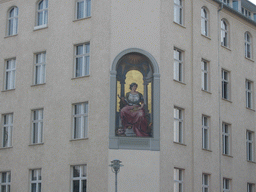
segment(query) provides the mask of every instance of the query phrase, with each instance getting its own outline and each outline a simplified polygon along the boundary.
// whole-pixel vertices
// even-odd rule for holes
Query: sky
[[[251,2],[255,4],[256,4],[256,0],[248,0]]]

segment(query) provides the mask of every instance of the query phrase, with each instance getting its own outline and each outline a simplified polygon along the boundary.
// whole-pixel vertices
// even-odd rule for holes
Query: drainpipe
[[[219,93],[218,101],[219,107],[218,105],[219,122],[219,180],[220,192],[222,192],[221,185],[222,185],[222,181],[221,176],[222,178],[221,170],[221,166],[222,148],[222,128],[220,114],[220,110],[221,92],[221,83],[218,82],[218,95]],[[221,39],[220,34],[220,22],[219,24],[220,18],[220,12],[223,8],[223,2],[221,2],[220,7],[217,14],[218,16],[218,22],[217,20],[218,26],[218,51],[217,55],[218,65],[218,81],[219,81],[221,76],[220,61],[220,55],[219,57],[220,52],[220,48],[221,44],[220,43]]]

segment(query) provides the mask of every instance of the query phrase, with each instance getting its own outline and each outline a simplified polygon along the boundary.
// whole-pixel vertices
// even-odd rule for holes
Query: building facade
[[[114,176],[109,165],[112,159],[121,159],[123,166],[118,174],[118,191],[127,192],[200,192],[214,191],[229,192],[256,192],[255,135],[255,93],[256,69],[255,65],[256,53],[256,6],[246,0],[107,0],[65,0],[0,0],[0,83],[1,87],[0,98],[0,192],[35,192],[44,191],[75,192],[90,191],[101,192],[114,191]],[[139,108],[128,109],[121,100],[131,91],[129,86],[133,82],[137,83],[137,91],[141,93]],[[135,114],[138,119],[128,118],[129,114]]]

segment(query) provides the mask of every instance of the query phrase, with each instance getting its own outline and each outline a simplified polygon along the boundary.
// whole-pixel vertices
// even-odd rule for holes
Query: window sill
[[[181,27],[186,29],[187,28],[183,25],[174,21],[173,22],[173,23]]]
[[[184,82],[173,79],[173,81],[174,81],[181,84],[186,85],[186,83],[184,83]]]
[[[90,19],[92,17],[90,16],[87,17],[78,19],[74,19],[73,22],[75,22],[83,20]]]
[[[256,162],[255,161],[247,160],[247,162],[256,164]]]
[[[245,56],[245,59],[250,60],[248,61],[254,62],[254,60],[252,60],[252,59]]]
[[[0,150],[3,150],[13,148],[13,146],[9,146],[11,147],[1,147]]]
[[[74,77],[70,79],[73,80],[83,78],[89,77],[91,75],[84,75],[86,76]]]
[[[2,90],[2,92],[7,92],[16,90],[15,89],[14,87],[14,89]]]
[[[225,154],[221,154],[224,156],[232,158],[234,157],[231,155]]]
[[[182,145],[183,146],[188,146],[186,144],[178,142],[173,141],[174,144]]]
[[[40,84],[35,84],[31,85],[31,87],[42,86],[40,85],[45,85],[47,83],[44,83]]]
[[[200,35],[209,40],[210,40],[212,39],[208,36],[202,34]]]
[[[90,139],[87,137],[86,138],[82,138],[74,139],[70,139],[70,142],[75,141],[86,140]]]
[[[204,92],[206,93],[211,94],[213,94],[211,92],[203,89],[200,90]]]
[[[232,101],[228,99],[222,98],[222,100],[232,103]]]
[[[202,148],[203,151],[212,152],[212,150],[208,149],[206,149]]]
[[[39,25],[41,26],[36,26],[34,27],[34,31],[35,31],[48,28],[48,26],[46,25]]]
[[[251,108],[246,107],[246,109],[250,110],[254,112],[255,112],[255,110]]]
[[[14,37],[19,35],[17,34],[13,35],[9,35],[4,37],[5,38],[9,38]]]
[[[221,47],[226,49],[230,51],[232,50],[230,48],[223,45],[221,45]]]
[[[33,146],[42,145],[45,143],[31,143],[33,144],[29,144],[29,146]]]

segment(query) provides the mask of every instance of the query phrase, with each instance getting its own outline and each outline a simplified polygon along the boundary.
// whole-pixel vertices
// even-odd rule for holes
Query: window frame
[[[32,184],[36,184],[36,192],[40,192],[42,188],[42,168],[37,168],[35,169],[31,169],[30,172],[30,192],[32,192]],[[32,180],[33,172],[35,171],[36,173],[36,180]],[[40,191],[39,189],[40,187]]]
[[[173,115],[174,119],[174,142],[184,144],[184,109],[174,106],[174,117]]]
[[[231,80],[230,75],[230,71],[228,71],[224,69],[221,70],[222,84],[222,99],[227,100],[231,100],[231,93],[230,78]],[[226,74],[227,80],[225,77],[225,72],[227,75]]]
[[[91,2],[93,1],[89,0],[76,0],[75,3],[75,20],[79,20],[91,17]],[[78,16],[78,6],[79,2],[84,2],[83,13],[84,13],[83,16],[79,17]]]
[[[79,191],[77,192],[82,192],[82,188],[83,184],[82,186],[83,183],[81,182],[86,181],[86,189],[87,187],[87,174],[88,170],[87,172],[88,166],[85,164],[81,164],[83,165],[72,165],[71,168],[71,192],[75,192],[73,188],[74,184],[73,186],[73,182],[78,180],[79,182]],[[79,173],[79,177],[74,177],[74,167],[75,167],[78,166],[80,171]],[[86,175],[84,178],[83,175],[82,175],[84,171],[83,169],[85,166]]]
[[[44,113],[44,109],[42,108],[38,108],[40,109],[33,109],[31,112],[31,144],[34,145],[39,144],[43,144],[43,125]],[[34,113],[38,113],[38,119],[34,119],[34,118],[36,114]],[[37,125],[37,132],[35,132],[34,124],[35,125]]]
[[[173,68],[174,66],[173,71],[174,69],[173,78],[174,80],[180,82],[184,83],[184,51],[182,51],[182,50],[175,47],[174,48],[174,63]]]
[[[178,24],[183,26],[184,24],[183,25],[184,21],[184,10],[183,12],[184,6],[183,8],[184,1],[182,0],[174,0],[174,18],[173,21]],[[175,1],[179,1],[179,3],[178,5]]]
[[[253,54],[252,49],[252,36],[249,32],[245,32],[244,34],[245,48],[245,57],[249,59],[252,59],[252,52]]]
[[[230,39],[229,36],[230,35],[229,32],[229,24],[226,19],[221,19],[221,45],[227,48],[229,48],[230,43],[229,40]]]
[[[210,186],[210,174],[203,173],[202,176],[202,192],[209,192]],[[205,175],[207,178],[207,182],[205,182]]]
[[[246,79],[245,83],[246,103],[246,108],[251,109],[255,108],[254,107],[254,99],[253,101],[254,95],[254,83],[251,81],[247,79]]]
[[[3,124],[2,122],[1,138],[1,148],[5,148],[12,147],[12,141],[13,125],[13,113],[9,113],[5,114],[2,114],[2,120]],[[7,128],[8,135],[7,138],[7,145],[5,142],[5,128]],[[7,124],[5,124],[5,120],[4,120],[7,115],[8,120]],[[9,122],[10,121],[12,122]]]
[[[13,6],[8,10],[7,23],[7,36],[13,36],[18,34],[18,18],[19,10],[17,6]],[[11,17],[10,15],[13,9],[14,13],[13,17],[12,15]],[[10,24],[11,23],[13,24]]]
[[[201,10],[201,34],[207,37],[209,37],[209,12],[207,8],[206,7],[202,7]]]
[[[222,153],[223,155],[227,155],[230,156],[231,154],[231,125],[225,122],[222,122]],[[227,132],[225,129],[224,131],[224,125],[226,129],[227,127]]]
[[[13,90],[15,89],[16,73],[16,58],[9,58],[11,59],[6,59],[5,62],[5,67],[4,84],[4,90]],[[9,64],[10,61],[10,67],[12,68],[8,69],[7,69]],[[11,73],[10,74],[10,75],[7,74]]]
[[[254,132],[249,130],[246,130],[246,157],[247,161],[249,161],[253,162],[254,160]],[[250,134],[251,136],[248,135]]]
[[[11,171],[2,171],[4,172],[0,172],[0,188],[1,190],[3,186],[5,186],[6,192],[11,192],[10,188],[11,190]],[[6,175],[6,182],[3,183],[2,181],[3,173],[7,174]]]
[[[210,117],[205,115],[202,115],[202,149],[209,150],[210,150]],[[205,126],[205,119],[207,119],[207,123]],[[206,134],[205,136],[205,131],[207,131]],[[206,142],[204,141],[207,140]],[[206,135],[206,139],[205,137]]]
[[[252,12],[247,9],[243,7],[241,7],[241,13],[246,17],[251,19]]]
[[[210,90],[210,70],[209,61],[208,61],[204,59],[202,59],[201,62],[201,88],[204,92],[205,91],[209,92]],[[206,65],[206,70],[205,68]]]
[[[253,183],[247,183],[247,192],[254,192],[255,188],[255,184]]]
[[[225,178],[223,178],[223,192],[231,192],[231,179]]]
[[[88,138],[88,131],[89,119],[88,115],[89,111],[89,105],[87,101],[85,102],[83,102],[72,104],[72,137],[73,140],[85,139]],[[80,130],[79,136],[75,137],[76,133],[75,124],[75,118],[78,118],[76,117],[81,117],[81,119],[82,123],[80,123],[81,127],[79,128]],[[75,114],[75,109],[77,105],[81,105],[82,106],[81,111],[84,110],[85,112],[86,113]],[[84,127],[82,127],[83,125],[84,122]]]
[[[34,29],[35,30],[43,28],[46,28],[48,25],[48,19],[49,13],[48,11],[49,7],[48,2],[49,4],[48,0],[39,0],[36,4],[36,21]],[[42,11],[42,24],[40,24],[40,20],[39,13],[41,13]],[[39,9],[39,5],[42,1],[43,5],[43,8],[41,9]]]
[[[76,78],[86,77],[90,75],[90,53],[91,51],[90,42],[86,42],[88,43],[83,43],[75,45],[74,48],[74,66],[73,77]],[[82,58],[82,69],[78,69],[77,64],[78,66],[78,58]],[[76,53],[79,51],[77,51],[79,46],[82,46],[82,54]],[[76,75],[79,73],[81,73],[81,75]],[[88,50],[89,48],[89,52]]]
[[[174,178],[173,176],[174,182],[174,192],[183,192],[184,190],[183,191],[184,187],[184,169],[178,168],[175,167],[174,170]],[[181,187],[181,191],[180,189]],[[175,190],[176,189],[178,190]]]
[[[38,85],[47,83],[46,82],[46,57],[47,59],[46,55],[46,51],[42,51],[44,52],[39,52],[34,54],[34,72],[33,85]],[[39,73],[39,74],[38,76],[37,69],[40,68]],[[37,82],[38,80],[39,77],[39,82]],[[38,60],[39,55],[40,57]],[[37,61],[40,60],[40,62]]]

